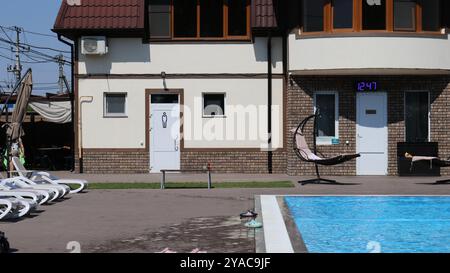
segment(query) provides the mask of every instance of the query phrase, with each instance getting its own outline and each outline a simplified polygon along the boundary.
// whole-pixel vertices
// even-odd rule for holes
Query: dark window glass
[[[177,94],[159,94],[155,95],[151,95],[151,103],[158,104],[159,104],[178,103],[179,97]]]
[[[197,0],[173,0],[174,16],[174,37],[179,37],[186,38],[197,37]]]
[[[316,94],[316,108],[320,114],[317,119],[317,123],[318,137],[334,137],[336,134],[335,125],[336,117],[336,113],[335,94]]]
[[[204,94],[204,115],[207,116],[221,116],[225,115],[225,107],[224,109],[225,101],[225,94]]]
[[[406,138],[406,142],[427,142],[429,137],[429,119],[428,115],[429,109],[429,99],[428,92],[405,92],[405,116]]]
[[[171,38],[170,27],[170,0],[150,0],[149,7],[149,16],[150,38]]]
[[[200,37],[223,37],[223,0],[200,0]]]
[[[394,0],[394,30],[405,31],[416,31],[416,0]]]
[[[326,0],[303,0],[303,30],[306,32],[311,32],[324,31],[324,5]]]
[[[126,94],[105,94],[105,115],[109,116],[120,115],[124,115],[126,114],[125,110],[126,98]]]
[[[421,0],[422,10],[422,27],[424,31],[438,31],[440,27],[440,1],[438,0],[423,0],[422,2]]]
[[[386,30],[386,0],[372,1],[368,1],[364,0],[362,8],[362,30]]]
[[[247,36],[247,0],[228,0],[228,36]]]
[[[352,28],[353,26],[353,0],[333,0],[332,2],[333,14],[333,26],[335,29],[346,28]]]

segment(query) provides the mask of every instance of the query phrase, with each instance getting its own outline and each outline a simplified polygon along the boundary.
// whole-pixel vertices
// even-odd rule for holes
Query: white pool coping
[[[263,213],[263,221],[264,233],[265,247],[266,253],[294,253],[294,250],[288,234],[288,233],[277,199],[276,195],[260,195],[261,209]]]

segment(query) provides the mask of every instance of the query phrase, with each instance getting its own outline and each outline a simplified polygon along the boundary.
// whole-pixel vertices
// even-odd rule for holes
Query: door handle
[[[177,137],[174,141],[174,145],[175,151],[178,151],[179,149],[177,141],[178,143],[178,135]]]

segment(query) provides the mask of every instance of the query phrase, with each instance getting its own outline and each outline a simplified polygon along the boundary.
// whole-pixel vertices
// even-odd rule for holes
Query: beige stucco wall
[[[267,38],[255,38],[253,42],[221,43],[157,43],[147,44],[138,38],[108,38],[108,54],[101,56],[86,56],[81,54],[81,48],[79,54],[79,74],[159,74],[163,71],[169,74],[188,74],[211,73],[216,74],[227,73],[267,73]],[[273,38],[272,45],[273,73],[282,73],[282,38]]]
[[[263,148],[267,140],[267,79],[260,79],[249,78],[245,79],[167,79],[167,87],[173,89],[184,89],[184,114],[185,148]],[[141,148],[145,147],[146,132],[145,127],[146,122],[145,107],[145,89],[163,89],[163,81],[158,79],[79,79],[79,96],[93,96],[93,102],[82,104],[83,148]],[[282,148],[283,122],[283,84],[282,79],[273,79],[273,148]],[[103,113],[103,92],[127,92],[127,118],[104,118]],[[202,114],[202,92],[213,92],[226,93],[226,118],[204,118]]]
[[[302,38],[298,39],[294,33],[289,36],[289,70],[294,71],[329,69],[434,69],[450,70],[450,41],[448,35],[442,35],[426,37],[387,37],[377,36],[371,37],[367,36],[355,37],[328,37]]]

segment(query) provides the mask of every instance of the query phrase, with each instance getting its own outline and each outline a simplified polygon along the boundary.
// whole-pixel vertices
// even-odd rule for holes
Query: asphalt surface
[[[288,189],[226,189],[136,190],[92,190],[86,193],[71,196],[65,200],[46,206],[41,206],[39,211],[24,219],[13,222],[0,222],[0,229],[6,233],[14,252],[69,252],[75,244],[69,242],[79,242],[82,252],[159,252],[167,248],[177,252],[188,252],[195,249],[210,252],[254,252],[254,233],[243,227],[243,222],[237,217],[239,213],[254,207],[254,195],[267,194],[356,195],[450,195],[450,185],[433,185],[434,178],[357,177],[338,177],[342,185],[309,185]]]

